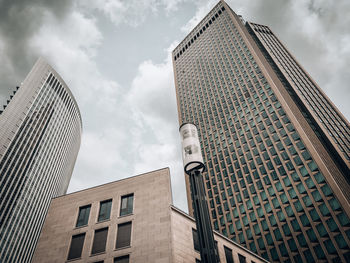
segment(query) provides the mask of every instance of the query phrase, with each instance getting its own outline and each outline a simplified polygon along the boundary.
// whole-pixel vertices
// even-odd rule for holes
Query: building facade
[[[184,262],[200,262],[194,219],[172,205],[172,201],[169,168],[155,171],[58,197],[53,199],[33,259],[33,263],[79,262],[120,263],[118,262],[147,263],[167,262],[171,263]],[[218,233],[214,233],[222,263],[228,260],[239,262],[268,262]]]
[[[67,189],[80,145],[82,125],[79,109],[73,96],[65,83],[53,68],[40,58],[36,63],[22,84],[14,91],[0,116],[0,247],[0,262],[30,262],[52,197],[64,194]]]
[[[349,123],[276,37],[268,27],[245,21],[234,13],[224,1],[220,1],[173,51],[173,62],[177,99],[179,123],[191,122],[197,125],[206,167],[205,183],[213,228],[232,240],[272,261],[295,262],[350,262],[350,242]],[[189,210],[192,214],[192,204],[187,180]]]

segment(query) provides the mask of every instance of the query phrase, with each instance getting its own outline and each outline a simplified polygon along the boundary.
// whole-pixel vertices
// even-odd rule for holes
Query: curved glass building
[[[53,68],[40,58],[36,63],[22,84],[14,91],[0,115],[0,256],[1,262],[30,262],[50,203],[51,198],[61,195],[66,193],[81,142],[82,123],[80,113],[76,102],[70,90],[62,79]]]

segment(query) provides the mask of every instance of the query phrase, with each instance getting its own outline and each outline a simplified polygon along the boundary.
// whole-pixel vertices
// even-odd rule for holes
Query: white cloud
[[[132,106],[134,122],[138,124],[137,128],[133,131],[133,137],[138,146],[137,159],[134,166],[135,174],[165,167],[170,167],[174,199],[174,203],[183,210],[187,210],[183,170],[181,157],[180,144],[180,140],[178,130],[176,99],[170,50],[174,48],[173,44],[168,50],[168,56],[163,63],[157,64],[151,61],[146,61],[140,64],[137,74],[132,83],[130,91],[128,95],[128,104]]]
[[[164,10],[168,15],[171,11],[175,11],[177,8],[179,3],[187,1],[185,0],[141,0],[143,1],[135,0],[124,1],[122,0],[78,0],[78,5],[84,8],[90,12],[90,10],[97,10],[110,19],[113,24],[118,25],[124,23],[133,26],[138,26],[143,23],[148,16],[152,14],[156,14]]]

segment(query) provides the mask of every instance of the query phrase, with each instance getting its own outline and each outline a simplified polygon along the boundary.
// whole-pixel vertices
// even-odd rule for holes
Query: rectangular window
[[[106,243],[107,239],[108,232],[108,228],[105,228],[96,230],[95,231],[94,239],[91,254],[95,254],[105,252]]]
[[[121,197],[121,201],[120,216],[123,216],[128,215],[133,213],[133,199],[134,195],[132,194],[128,194],[130,195],[123,196]]]
[[[131,231],[132,223],[130,222],[126,222],[128,223],[118,224],[116,247],[116,249],[130,246],[131,236]]]
[[[81,234],[80,234],[73,236],[71,241],[70,248],[68,256],[68,260],[80,258],[82,253],[84,242],[85,237],[85,233]]]
[[[233,251],[225,246],[224,247],[226,262],[229,263],[234,263],[232,252]]]
[[[239,263],[246,263],[246,257],[242,256],[244,255],[238,254],[239,259]]]
[[[100,208],[99,212],[98,221],[99,222],[106,220],[108,220],[110,217],[112,201],[111,199],[109,200],[107,200],[100,202]]]
[[[76,227],[84,226],[88,224],[89,215],[91,207],[91,205],[87,205],[79,208],[79,213],[76,225]]]
[[[195,250],[199,252],[200,250],[199,240],[197,231],[194,229],[192,229],[193,242],[194,248]]]
[[[129,255],[127,255],[123,256],[114,258],[114,263],[129,263]]]

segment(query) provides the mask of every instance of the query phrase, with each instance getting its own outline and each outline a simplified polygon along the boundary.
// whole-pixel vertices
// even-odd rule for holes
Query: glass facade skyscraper
[[[80,145],[82,128],[81,118],[76,101],[65,83],[53,68],[46,63],[43,59],[39,59],[19,88],[14,92],[0,116],[0,237],[0,262],[30,262],[49,206],[52,198],[66,193]]]
[[[349,123],[336,108],[268,27],[245,21],[234,13],[224,1],[220,1],[173,51],[173,61],[177,100],[179,123],[191,122],[197,124],[204,159],[207,169],[204,179],[213,228],[233,240],[271,261],[296,262],[350,262],[350,220]],[[193,213],[189,190],[189,183],[186,177],[189,211]]]

